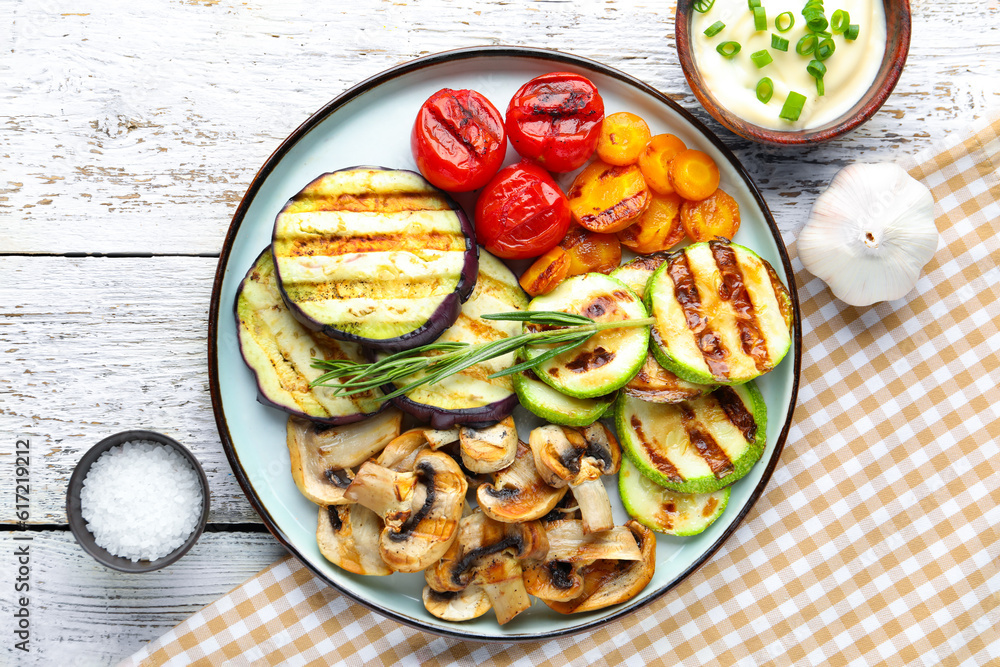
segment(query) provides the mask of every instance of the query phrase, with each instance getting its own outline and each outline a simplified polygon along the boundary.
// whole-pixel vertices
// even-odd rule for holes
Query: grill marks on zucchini
[[[646,296],[648,305],[657,322],[653,329],[654,355],[663,366],[689,382],[735,384],[748,381],[774,368],[790,347],[791,306],[789,294],[772,267],[747,248],[721,241],[694,244],[673,255],[650,279]]]
[[[708,493],[722,488],[743,477],[761,456],[765,445],[766,408],[762,397],[753,384],[749,383],[735,387],[721,387],[711,394],[677,404],[653,404],[622,395],[616,405],[616,422],[623,447],[630,460],[649,478],[665,487],[684,493]]]
[[[415,173],[362,167],[322,175],[291,199],[275,220],[273,251],[282,289],[294,315],[306,325],[338,339],[355,341],[385,349],[402,349],[431,341],[455,320],[461,299],[469,295],[475,274],[476,250],[471,240],[471,226],[457,205]]]

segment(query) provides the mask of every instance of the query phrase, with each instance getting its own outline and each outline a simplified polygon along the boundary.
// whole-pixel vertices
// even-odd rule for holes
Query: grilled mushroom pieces
[[[351,480],[347,470],[357,466],[384,448],[400,432],[401,414],[398,410],[389,409],[363,421],[341,426],[329,426],[291,417],[287,420],[286,441],[289,450],[293,479],[303,495],[311,501],[320,505],[342,504],[347,502],[343,497],[343,492]]]
[[[360,505],[334,505],[319,508],[317,532],[317,540],[320,552],[327,559],[343,569],[356,574],[382,576],[392,574],[393,570],[380,558],[378,546],[379,536],[383,526],[381,519],[372,511]]]
[[[516,427],[512,415],[494,425],[481,429],[466,427],[460,428],[459,437],[462,461],[466,468],[475,473],[492,473],[507,467],[515,460],[518,442]]]
[[[547,537],[549,541],[549,551],[544,561],[525,569],[524,580],[528,593],[547,601],[567,601],[575,599],[584,593],[584,573],[591,564],[597,560],[622,561],[639,561],[642,557],[642,553],[629,529],[624,526],[613,527],[610,531],[586,534],[580,520],[566,519],[547,527]]]
[[[548,549],[545,531],[536,521],[519,524],[507,524],[494,521],[480,511],[462,519],[458,539],[440,562],[425,572],[425,578],[430,588],[440,591],[460,591],[471,585],[480,585],[489,597],[500,624],[505,624],[531,605],[523,583],[522,564],[543,558]]]
[[[641,560],[634,561],[610,560],[598,560],[580,570],[584,580],[583,591],[577,598],[566,601],[555,601],[543,600],[549,607],[558,612],[566,614],[596,610],[628,601],[644,589],[653,576],[655,568],[655,533],[633,520],[624,525],[631,533],[641,552]]]
[[[528,438],[538,472],[547,483],[556,487],[569,485],[579,506],[586,532],[596,532],[608,530],[614,526],[610,501],[600,476],[616,473],[620,466],[621,456],[620,447],[612,434],[599,422],[580,430],[560,426],[548,425],[534,429]]]
[[[549,486],[537,471],[531,450],[524,442],[518,442],[515,460],[510,466],[494,473],[492,482],[478,487],[476,495],[479,506],[486,515],[497,521],[508,523],[532,521],[547,515],[560,501],[566,494],[568,487],[556,488]]]
[[[458,465],[447,454],[422,449],[416,456],[412,472],[397,472],[369,461],[361,467],[345,493],[345,497],[371,509],[383,518],[385,525],[379,539],[379,553],[389,566],[400,572],[416,572],[424,569],[442,557],[456,537],[465,502],[467,483]]]
[[[457,622],[471,620],[484,614],[491,608],[491,602],[484,589],[480,586],[473,585],[459,591],[436,591],[428,585],[423,588],[422,598],[426,609],[434,616],[443,620]]]

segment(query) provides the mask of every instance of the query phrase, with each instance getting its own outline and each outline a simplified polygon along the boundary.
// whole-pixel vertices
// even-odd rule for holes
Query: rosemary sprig
[[[365,393],[420,373],[424,375],[379,398],[385,400],[408,393],[419,386],[434,383],[477,364],[513,352],[526,345],[555,345],[538,356],[488,376],[491,379],[527,370],[582,344],[597,332],[609,329],[648,326],[655,322],[652,318],[607,322],[597,322],[585,316],[554,311],[521,311],[480,315],[481,319],[499,321],[518,321],[544,329],[527,331],[518,335],[487,343],[438,342],[389,355],[372,363],[360,363],[349,360],[331,360],[313,359],[312,367],[325,370],[322,375],[311,382],[310,386],[332,387],[334,395],[347,396]]]

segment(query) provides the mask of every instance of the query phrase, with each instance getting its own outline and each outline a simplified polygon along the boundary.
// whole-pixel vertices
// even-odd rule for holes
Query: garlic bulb
[[[921,270],[933,256],[939,242],[933,215],[933,197],[928,189],[893,163],[850,165],[838,172],[828,188],[816,200],[809,219],[797,240],[798,253],[808,271],[826,282],[838,299],[854,306],[866,306],[877,302],[901,298],[915,286]]]

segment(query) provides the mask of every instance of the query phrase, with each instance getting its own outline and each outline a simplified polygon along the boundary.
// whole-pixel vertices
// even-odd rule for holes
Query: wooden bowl
[[[827,141],[851,131],[869,119],[884,103],[896,85],[907,58],[911,31],[911,13],[909,0],[883,0],[885,10],[887,33],[886,46],[881,65],[872,85],[851,109],[835,120],[816,128],[788,131],[769,129],[751,123],[730,112],[720,104],[705,85],[692,54],[690,29],[694,0],[678,0],[675,21],[676,44],[681,65],[686,78],[695,96],[706,110],[725,127],[744,138],[761,143],[780,145],[810,144]]]
[[[67,490],[67,517],[72,533],[82,548],[104,566],[123,572],[138,573],[154,571],[172,564],[188,552],[197,541],[206,527],[210,504],[208,480],[197,458],[188,450],[174,439],[155,432],[143,430],[130,430],[107,437],[85,453],[74,469]],[[137,440],[151,441],[170,447],[187,460],[198,475],[203,494],[203,501],[200,519],[193,532],[183,544],[168,554],[153,561],[143,560],[135,561],[115,555],[98,545],[82,514],[81,495],[84,481],[93,463],[103,454],[113,447]]]

